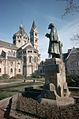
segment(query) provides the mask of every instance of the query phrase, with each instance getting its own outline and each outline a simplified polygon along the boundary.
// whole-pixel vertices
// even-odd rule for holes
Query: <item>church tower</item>
[[[33,21],[32,26],[30,32],[30,41],[35,49],[38,50],[38,35],[37,28],[35,24],[35,21]]]
[[[22,46],[28,42],[29,38],[23,27],[23,25],[20,25],[19,30],[18,32],[13,35],[13,44],[17,46],[16,47],[20,48]]]

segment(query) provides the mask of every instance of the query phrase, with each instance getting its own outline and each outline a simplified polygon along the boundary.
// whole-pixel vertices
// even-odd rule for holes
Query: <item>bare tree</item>
[[[70,14],[73,14],[79,12],[79,3],[78,5],[79,1],[78,3],[79,0],[58,0],[56,1],[61,1],[66,3],[66,6],[64,10],[64,14],[62,16],[63,19],[66,15]],[[73,42],[74,42],[75,45],[79,44],[79,33],[77,32],[78,33],[74,34],[70,40]]]
[[[70,40],[75,43],[76,44],[74,45],[79,44],[79,33],[75,33],[77,34],[74,34]]]
[[[62,14],[62,18],[67,15],[71,13],[73,13],[71,14],[75,13],[79,11],[79,6],[78,2],[77,4],[78,0],[58,0],[56,1],[61,1],[66,2],[66,6],[64,10],[65,10],[63,16]]]

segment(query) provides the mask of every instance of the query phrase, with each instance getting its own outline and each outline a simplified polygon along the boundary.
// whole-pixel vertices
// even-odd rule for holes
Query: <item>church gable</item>
[[[67,57],[67,61],[69,59],[74,59],[71,57],[73,57],[76,55],[77,51],[77,50],[78,49],[75,48],[71,49],[71,50],[68,55]]]
[[[19,48],[28,42],[29,38],[22,25],[19,27],[19,31],[13,35],[13,44],[14,44]]]
[[[21,47],[23,48],[21,49],[29,48],[33,48],[32,44],[29,42]]]

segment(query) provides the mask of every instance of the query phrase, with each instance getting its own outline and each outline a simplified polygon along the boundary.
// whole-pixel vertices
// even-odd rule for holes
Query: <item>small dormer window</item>
[[[19,43],[22,41],[18,40]]]
[[[11,55],[11,53],[12,52],[8,51],[8,55]]]
[[[20,65],[19,61],[18,64],[19,65]]]
[[[16,37],[19,38],[19,36]]]
[[[29,49],[28,53],[32,53],[31,49],[30,51]]]
[[[37,53],[35,50],[34,53]]]
[[[23,57],[23,62],[26,63],[26,56]]]
[[[22,38],[22,36],[19,37]]]
[[[37,33],[35,33],[35,36],[37,36]]]
[[[0,74],[1,72],[1,67],[0,69]]]
[[[37,42],[37,39],[34,41]]]
[[[25,36],[22,38],[27,39],[27,37]]]
[[[32,56],[29,56],[29,63],[32,63]]]
[[[17,55],[15,54],[17,53],[13,52],[13,56]]]
[[[25,43],[27,42],[25,41],[24,41]]]
[[[13,63],[11,60],[11,65],[12,67]]]
[[[0,63],[2,63],[2,60],[0,60]]]
[[[13,69],[11,68],[10,72],[11,70],[11,73],[13,73]]]
[[[21,69],[17,70],[20,72],[21,72]]]

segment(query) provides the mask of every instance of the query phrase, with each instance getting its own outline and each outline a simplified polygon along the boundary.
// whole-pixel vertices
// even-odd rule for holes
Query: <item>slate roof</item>
[[[16,50],[18,49],[14,44],[10,43],[0,40],[0,47],[4,47],[9,49]]]
[[[32,29],[33,27],[35,30],[36,26],[35,21],[33,21],[32,25]]]
[[[63,59],[65,62],[66,58],[67,60],[69,56],[73,53],[79,53],[79,48],[77,48],[73,47],[72,49],[68,49],[68,52],[63,54]]]
[[[30,32],[37,28],[35,22],[36,21],[33,21],[32,26]]]
[[[13,37],[19,34],[23,35],[24,34],[29,38],[22,25],[21,27],[20,25],[19,29],[20,30],[16,32],[13,36]]]

